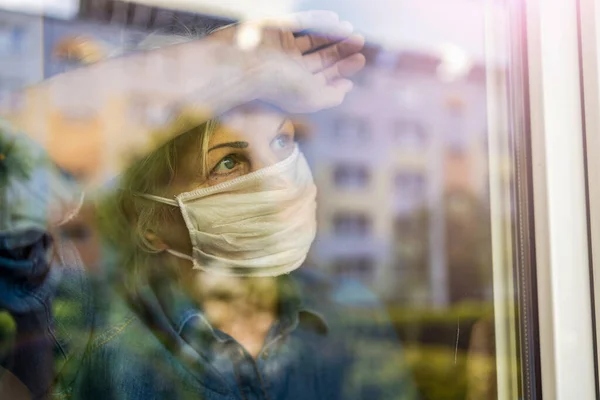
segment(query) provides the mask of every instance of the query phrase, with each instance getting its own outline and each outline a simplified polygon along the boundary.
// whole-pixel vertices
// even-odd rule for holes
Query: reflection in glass
[[[331,289],[333,301],[350,307],[347,328],[360,333],[361,340],[349,352],[361,361],[344,378],[346,398],[383,399],[382,387],[397,387],[396,399],[515,399],[518,394],[516,337],[511,226],[515,208],[511,201],[514,177],[507,110],[505,49],[489,46],[487,55],[482,51],[485,40],[506,39],[502,26],[503,5],[494,10],[497,20],[483,27],[484,9],[480,4],[462,4],[444,14],[441,37],[426,45],[415,38],[435,36],[432,28],[440,14],[434,11],[440,1],[426,7],[414,5],[403,10],[417,24],[402,33],[408,40],[384,45],[370,36],[364,50],[368,65],[357,77],[355,87],[339,107],[304,116],[310,132],[302,137],[302,148],[311,167],[318,190],[318,236],[302,269],[329,282],[325,285],[316,277],[304,292],[317,296]],[[0,95],[39,79],[40,72],[49,77],[94,63],[125,50],[150,30],[171,24],[176,12],[135,5],[133,14],[117,2],[109,17],[100,3],[90,2],[81,12],[88,20],[44,21],[44,41],[36,57],[44,57],[44,71],[24,71],[21,78],[16,69],[0,71]],[[117,159],[103,135],[124,128],[110,121],[125,119],[128,136],[141,135],[144,129],[163,126],[170,116],[153,97],[137,96],[109,100],[89,96],[94,109],[107,102],[106,113],[99,115],[84,107],[76,107],[82,100],[56,93],[54,116],[47,125],[72,135],[68,143],[49,140],[49,151],[63,159],[63,165],[81,178],[93,176],[99,181],[127,160]],[[102,248],[92,204],[86,203],[80,215],[60,229],[63,239],[72,243],[92,274],[103,273],[102,260],[115,255]],[[26,30],[0,29],[0,52],[22,52],[29,37]],[[193,22],[196,34],[219,22],[206,12],[196,15],[182,14],[181,25]],[[242,372],[238,380],[255,373],[252,363],[242,363],[246,354],[240,346],[231,359],[240,361]],[[11,97],[6,113],[18,118],[28,98]],[[448,43],[454,30],[461,27],[467,37],[481,37],[476,43]],[[325,329],[320,315],[304,315],[302,322],[320,332]],[[93,150],[86,158],[69,149],[82,141]],[[237,285],[234,281],[216,282],[212,288],[223,298],[229,294],[219,285]],[[239,159],[229,158],[224,168],[233,170]],[[466,15],[477,18],[476,28],[465,23]],[[62,304],[61,312],[68,315],[74,304]],[[269,286],[256,286],[257,293],[269,292]],[[215,356],[214,365],[223,366],[226,361]],[[180,33],[181,28],[173,28],[167,35]],[[311,354],[334,349],[311,349]],[[139,167],[140,178],[148,171]],[[378,314],[384,307],[388,316]]]

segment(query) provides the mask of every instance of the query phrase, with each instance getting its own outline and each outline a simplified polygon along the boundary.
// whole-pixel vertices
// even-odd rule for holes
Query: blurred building
[[[449,270],[448,233],[447,212],[460,207],[465,194],[485,208],[489,203],[486,92],[486,71],[481,65],[471,65],[460,74],[448,74],[447,60],[425,53],[384,51],[376,46],[366,46],[368,65],[356,80],[356,86],[342,106],[309,116],[310,134],[303,141],[304,150],[312,166],[319,189],[318,236],[310,256],[311,264],[336,276],[356,278],[373,288],[387,300],[443,306],[453,301],[451,275],[461,279],[463,274]],[[85,6],[76,22],[4,13],[0,14],[0,51],[8,56],[0,58],[0,94],[107,57],[116,48],[125,49],[147,31],[172,22],[173,15],[166,11],[138,7],[119,23],[112,17],[108,19],[101,9]],[[149,98],[88,98],[84,102],[53,92],[53,110],[42,124],[50,131],[70,136],[70,140],[60,142],[48,137],[48,149],[62,165],[89,179],[101,180],[113,174],[125,160],[115,159],[106,137],[119,137],[110,132],[127,132],[128,136],[145,135],[147,128],[160,123],[163,116]],[[7,104],[17,116],[24,101],[36,101],[25,96]],[[91,147],[84,158],[74,150],[83,145]],[[106,107],[84,107],[92,101],[104,102]],[[62,107],[63,102],[75,102],[82,107]],[[473,220],[470,224],[485,228],[481,221]],[[463,201],[463,209],[474,205]],[[200,17],[201,24],[209,17]],[[92,111],[102,109],[102,115]]]
[[[14,96],[9,99],[8,94],[27,85],[40,81],[43,77],[42,36],[43,23],[42,18],[0,11],[0,106],[4,112],[19,113],[23,107],[23,101],[22,97]]]
[[[312,116],[313,134],[304,146],[320,190],[318,211],[319,233],[311,257],[312,262],[335,275],[356,278],[371,286],[389,300],[445,305],[450,302],[446,244],[445,214],[450,193],[467,193],[484,204],[488,204],[488,174],[485,70],[480,66],[472,66],[465,76],[449,81],[441,74],[442,60],[431,55],[414,53],[389,53],[372,48],[367,50],[370,61],[343,105],[333,110],[322,112]]]

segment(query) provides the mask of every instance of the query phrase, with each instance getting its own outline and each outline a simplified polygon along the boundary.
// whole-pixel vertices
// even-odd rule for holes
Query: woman
[[[171,398],[236,399],[376,399],[413,398],[414,394],[399,356],[385,369],[385,361],[366,351],[367,338],[351,324],[352,310],[335,296],[338,287],[315,275],[297,269],[302,265],[315,234],[315,188],[308,165],[294,142],[294,125],[284,113],[257,100],[255,94],[216,117],[197,125],[197,112],[190,119],[178,118],[177,126],[193,127],[168,137],[158,148],[134,161],[121,175],[115,191],[101,200],[99,224],[107,239],[105,258],[106,276],[83,280],[77,271],[62,268],[51,332],[56,339],[57,362],[54,395],[74,398],[131,399]],[[285,101],[273,101],[281,94],[266,90],[259,97],[287,110],[312,108],[287,95]],[[59,252],[63,266],[77,264],[77,254],[62,246]],[[393,336],[387,324],[380,323],[376,335],[380,338]],[[20,262],[40,262],[38,253],[28,259],[21,254]],[[56,268],[47,274],[47,280],[58,280]],[[378,382],[377,378],[387,374],[393,378]]]

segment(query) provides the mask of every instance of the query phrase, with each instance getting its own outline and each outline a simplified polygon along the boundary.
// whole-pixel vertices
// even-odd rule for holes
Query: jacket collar
[[[203,357],[210,358],[210,352],[214,347],[231,339],[230,337],[212,326],[201,309],[178,288],[176,282],[171,279],[156,279],[151,280],[140,292],[146,311],[155,315],[153,319],[162,321],[160,325],[167,325],[161,329],[170,331],[189,345]],[[278,318],[274,328],[278,331],[274,334],[284,334],[292,331],[299,327],[313,331],[319,334],[327,334],[328,326],[323,316],[313,308],[315,301],[306,297],[312,290],[303,290],[306,283],[302,273],[295,272],[289,275],[280,276],[277,280],[279,296]]]

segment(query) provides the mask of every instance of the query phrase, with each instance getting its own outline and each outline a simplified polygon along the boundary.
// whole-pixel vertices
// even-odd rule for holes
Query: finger
[[[360,53],[357,53],[353,55],[342,60],[336,64],[339,76],[346,78],[353,76],[364,68],[366,63],[366,59],[364,55]]]
[[[263,36],[261,44],[267,47],[282,49],[289,52],[292,51],[298,51],[295,43],[295,39],[292,31],[286,29],[276,28],[265,28],[263,31]]]
[[[365,57],[361,54],[356,54],[339,62],[319,72],[318,74],[324,77],[327,83],[335,82],[337,80],[346,78],[350,77],[358,72],[363,69],[365,62]]]
[[[256,37],[257,39],[247,41],[254,44],[250,47],[255,47],[260,42],[267,45],[275,45],[279,44],[278,39],[279,33],[284,32],[287,34],[290,32],[306,32],[307,34],[303,35],[299,35],[299,43],[296,43],[296,49],[300,49],[301,52],[310,51],[324,45],[347,38],[351,33],[353,29],[352,25],[346,21],[340,22],[336,13],[329,11],[306,11],[276,18],[248,21],[237,26],[236,33],[238,40],[248,37]],[[309,30],[311,35],[322,36],[319,38],[308,36]],[[216,37],[220,34],[219,33],[211,35]],[[225,35],[227,29],[220,35]],[[247,42],[245,40],[240,40],[243,43]]]
[[[348,38],[352,31],[352,25],[348,22],[344,21],[337,26],[337,29],[332,29],[328,31],[328,34],[317,33],[312,31],[303,33],[303,34],[296,36],[295,41],[296,46],[301,53],[309,52],[344,40]]]
[[[350,80],[344,79],[340,79],[335,81],[318,91],[318,95],[314,98],[312,103],[313,107],[313,111],[333,107],[341,104],[348,92],[353,88],[353,84]]]
[[[365,40],[363,36],[359,35],[352,35],[352,36],[338,43],[339,52],[342,58],[348,57],[361,51],[365,44]]]
[[[338,69],[335,66],[323,71],[318,73],[313,76],[313,81],[320,88],[326,88],[328,89],[335,88],[336,90],[349,91],[353,88],[353,83],[349,79],[342,77],[339,73]]]
[[[323,48],[317,51],[303,56],[302,60],[306,68],[311,72],[315,72],[323,70],[333,65],[339,61],[358,53],[364,45],[364,39],[360,36],[356,35],[334,45]]]
[[[348,79],[345,79],[341,78],[343,79],[338,79],[330,83],[330,88],[336,90],[345,95],[353,89],[354,85],[352,81]]]

